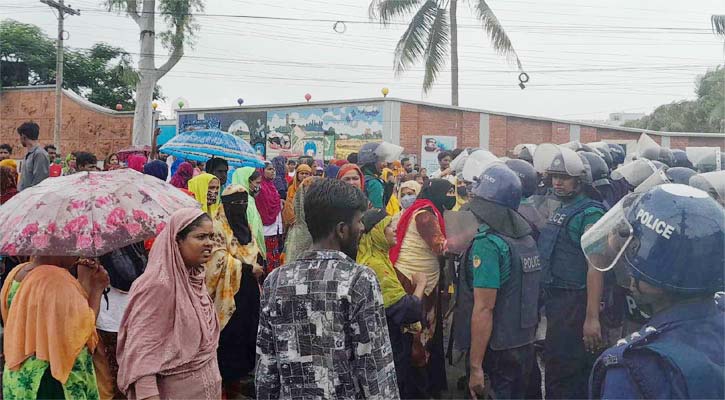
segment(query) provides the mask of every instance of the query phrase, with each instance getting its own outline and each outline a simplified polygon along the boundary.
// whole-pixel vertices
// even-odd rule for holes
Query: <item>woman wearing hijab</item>
[[[214,218],[220,206],[219,203],[220,180],[215,176],[208,173],[202,173],[188,181],[188,190],[193,194],[195,198],[202,206],[202,210],[209,215],[209,217]]]
[[[176,211],[157,238],[151,251],[145,272],[133,284],[130,291],[130,299],[119,331],[117,356],[119,365],[118,387],[130,399],[146,399],[154,396],[163,399],[191,398],[198,399],[221,399],[221,381],[217,360],[217,350],[219,339],[219,324],[213,301],[209,295],[204,282],[205,276],[204,265],[212,256],[214,231],[211,219],[202,210],[186,208]]]
[[[285,263],[289,263],[295,261],[301,254],[310,249],[312,245],[312,238],[310,234],[305,220],[304,203],[304,198],[312,183],[323,178],[317,177],[309,177],[302,182],[294,198],[294,212],[297,217],[294,224],[289,230],[285,244],[285,256],[284,254]]]
[[[240,185],[233,184],[226,188],[221,197],[222,206],[214,221],[214,247],[211,260],[206,263],[206,284],[210,295],[213,299],[221,330],[217,356],[226,399],[239,398],[241,394],[254,393],[254,388],[245,392],[241,381],[253,371],[255,364],[255,345],[259,314],[260,294],[258,280],[263,274],[262,261],[263,257],[253,238],[247,218],[247,210],[249,203],[249,193]]]
[[[266,272],[269,273],[280,265],[281,249],[280,251],[283,229],[281,212],[282,210],[282,203],[279,192],[275,186],[276,172],[273,164],[269,162],[265,162],[265,167],[262,173],[260,189],[254,200],[260,215],[263,226],[265,247],[266,247]]]
[[[361,169],[355,164],[348,163],[342,166],[339,171],[336,178],[344,182],[360,188],[361,191],[365,192],[365,181],[363,173]]]
[[[301,163],[301,164],[297,166],[291,185],[289,185],[286,199],[282,215],[285,231],[289,231],[289,228],[295,223],[296,219],[294,201],[296,193],[301,183],[308,177],[313,175],[312,169],[309,165]]]
[[[391,218],[384,210],[372,209],[363,214],[362,220],[364,231],[360,240],[357,263],[370,267],[375,272],[379,282],[382,293],[390,339],[394,357],[398,385],[401,398],[415,398],[417,382],[411,361],[411,356],[413,337],[410,331],[419,331],[421,326],[420,321],[424,319],[422,301],[427,279],[425,274],[418,272],[412,275],[412,282],[414,289],[413,294],[407,294],[389,257],[389,249],[396,244],[395,231]]]
[[[400,273],[400,279],[408,294],[412,294],[414,289],[411,281],[414,274],[418,272],[425,274],[427,279],[423,300],[425,319],[421,330],[414,334],[412,349],[412,361],[417,377],[416,381],[424,383],[416,387],[419,391],[415,397],[424,397],[435,396],[446,386],[445,369],[443,351],[443,335],[440,314],[440,304],[438,300],[440,269],[439,257],[443,255],[446,249],[445,226],[443,218],[443,211],[452,209],[456,205],[455,188],[451,183],[442,179],[431,179],[423,188],[417,199],[401,216],[397,226],[396,245],[390,250],[390,257],[393,264]]]
[[[287,195],[288,186],[287,179],[287,159],[283,156],[278,156],[272,159],[272,164],[275,170],[274,185],[278,192],[281,199],[286,199]]]
[[[168,166],[165,162],[158,160],[154,160],[145,164],[143,168],[143,173],[147,175],[153,176],[165,182],[168,176]]]
[[[417,181],[413,180],[408,180],[401,183],[397,194],[401,207],[401,211],[403,211],[410,207],[415,201],[421,190],[421,185]]]
[[[251,230],[253,239],[260,250],[263,257],[266,257],[266,248],[264,238],[264,228],[260,213],[257,207],[256,198],[259,194],[261,190],[261,173],[257,169],[250,167],[243,167],[237,169],[232,177],[232,183],[243,187],[249,194],[247,209],[247,221]]]
[[[10,167],[4,166],[0,166],[0,206],[8,201],[18,193],[17,187],[18,179],[18,175],[16,170]]]
[[[0,292],[0,306],[4,328],[4,352],[5,362],[2,386],[4,399],[99,399],[99,384],[94,366],[93,354],[99,341],[95,325],[103,291],[109,283],[109,278],[104,268],[94,263],[79,264],[76,257],[50,256],[35,256],[30,262],[19,265],[10,272]],[[69,271],[77,266],[77,279]]]
[[[178,167],[172,177],[170,183],[174,186],[180,189],[188,189],[188,182],[193,176],[193,172],[194,168],[191,163],[187,162],[182,162]]]
[[[139,172],[143,172],[143,166],[147,163],[147,159],[144,155],[138,154],[131,154],[127,159],[127,163],[128,167]]]
[[[323,176],[326,178],[332,179],[336,179],[340,169],[340,167],[335,164],[331,161],[325,168]]]

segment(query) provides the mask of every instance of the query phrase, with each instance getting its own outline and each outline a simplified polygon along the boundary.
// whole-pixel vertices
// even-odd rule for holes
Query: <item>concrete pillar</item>
[[[479,132],[479,144],[480,148],[488,150],[490,146],[490,131],[489,118],[489,114],[484,113],[480,113]]]

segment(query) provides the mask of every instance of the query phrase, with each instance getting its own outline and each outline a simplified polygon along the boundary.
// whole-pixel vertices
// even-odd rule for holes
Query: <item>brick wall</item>
[[[458,136],[458,147],[479,147],[479,130],[480,113],[467,111],[401,102],[400,145],[404,147],[406,153],[421,154],[421,135],[435,135]],[[515,145],[522,143],[542,143],[546,142],[563,143],[570,141],[570,123],[494,114],[489,114],[489,148],[496,156],[508,155]],[[574,123],[580,127],[580,141],[585,143],[604,140],[635,141],[640,137],[640,132],[620,130],[615,127],[605,128],[578,123]],[[689,146],[718,146],[725,150],[725,136],[717,138],[670,136],[670,148],[684,149]],[[656,142],[661,144],[661,137],[657,135],[650,135]]]
[[[104,159],[109,153],[130,146],[134,115],[130,113],[117,113],[110,110],[104,112],[83,101],[78,100],[64,93],[62,113],[61,150],[63,155],[80,150],[93,152],[99,159]],[[45,144],[53,144],[53,137],[55,106],[55,93],[53,88],[34,88],[30,89],[4,90],[0,91],[0,143],[8,143],[14,147],[13,158],[22,158],[26,151],[20,146],[16,128],[24,122],[31,121],[36,122],[40,127],[40,143]]]

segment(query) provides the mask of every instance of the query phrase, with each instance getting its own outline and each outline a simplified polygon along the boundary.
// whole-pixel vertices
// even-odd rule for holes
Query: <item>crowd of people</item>
[[[518,146],[503,158],[477,148],[438,152],[439,169],[429,175],[410,158],[383,156],[384,143],[368,143],[345,159],[322,161],[306,156],[273,158],[260,167],[231,168],[224,158],[212,158],[202,163],[156,154],[109,154],[100,163],[96,155],[81,151],[62,157],[54,146],[40,146],[38,125],[28,122],[17,129],[21,145],[28,150],[18,166],[10,145],[0,144],[0,204],[4,206],[20,193],[54,177],[128,168],[156,178],[196,199],[200,207],[178,209],[155,237],[113,251],[98,258],[2,255],[2,398],[143,399],[327,398],[438,399],[449,389],[445,362],[460,357],[466,365],[458,386],[469,398],[724,398],[725,379],[725,302],[717,294],[725,289],[725,173],[692,164],[683,151],[658,148],[626,159],[624,147],[601,142]]]

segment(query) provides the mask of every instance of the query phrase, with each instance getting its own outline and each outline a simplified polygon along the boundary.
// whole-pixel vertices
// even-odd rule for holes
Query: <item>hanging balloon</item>
[[[179,101],[177,104],[180,109],[184,107],[184,105],[185,105],[183,101]]]
[[[237,102],[240,107],[244,102],[245,101],[241,98],[239,98],[238,97]]]
[[[382,88],[381,93],[382,93],[384,97],[388,97],[387,96],[389,92],[389,89],[387,87],[383,87],[385,88]]]
[[[152,108],[154,111],[158,108],[158,104],[157,102],[153,102],[152,104]]]
[[[304,97],[308,103],[310,101],[312,97],[311,94],[307,93]]]
[[[117,105],[116,103],[115,109],[118,111],[122,111],[123,109],[123,105],[119,103]]]

